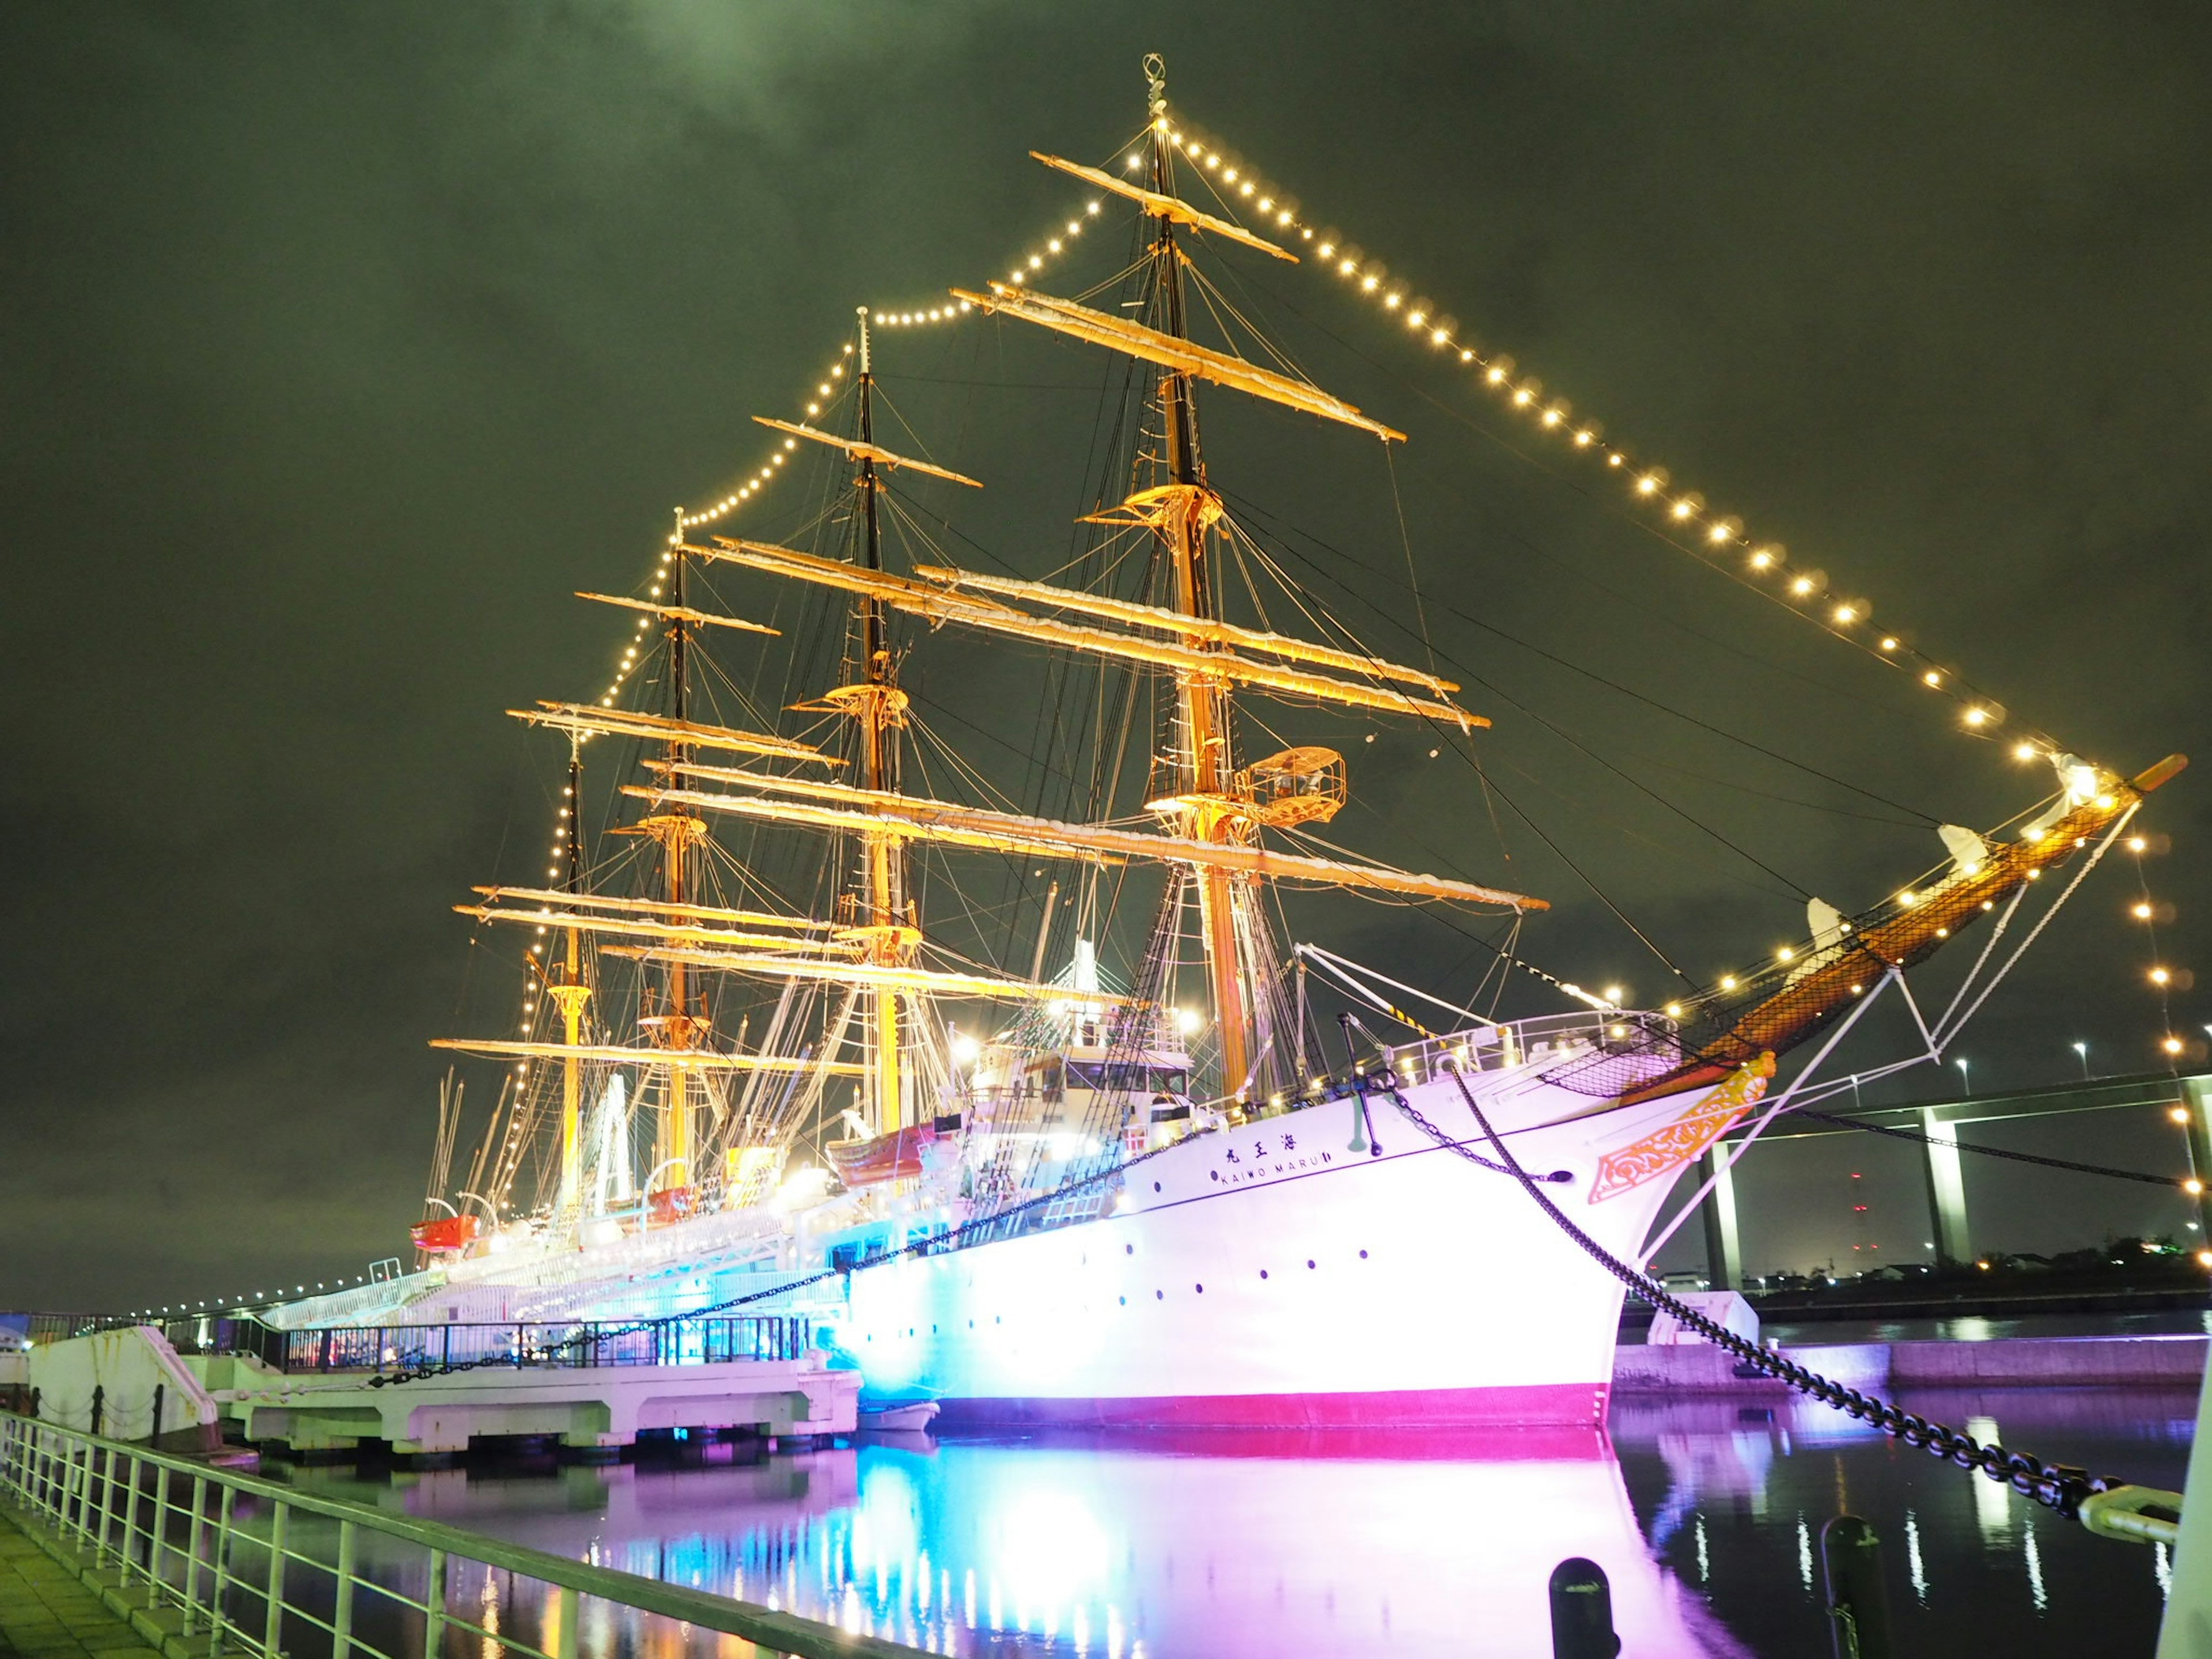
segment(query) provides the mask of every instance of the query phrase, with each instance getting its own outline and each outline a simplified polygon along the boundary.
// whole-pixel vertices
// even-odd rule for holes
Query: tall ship
[[[1036,285],[1042,263],[945,295],[931,316],[1001,319],[1078,342],[1105,386],[1073,544],[1061,556],[998,562],[963,534],[961,500],[993,483],[939,464],[888,404],[877,365],[908,316],[866,310],[799,420],[763,416],[775,459],[729,500],[683,514],[637,591],[580,597],[623,611],[631,638],[606,694],[514,711],[567,747],[544,879],[480,887],[462,908],[521,970],[514,1029],[438,1040],[498,1085],[489,1124],[463,1167],[461,1085],[450,1085],[412,1272],[275,1310],[283,1325],[638,1320],[724,1309],[805,1312],[881,1397],[933,1401],[951,1421],[1133,1426],[1589,1425],[1604,1413],[1624,1287],[1529,1196],[1532,1182],[1613,1257],[1647,1262],[1678,1175],[1807,1082],[1863,1012],[1929,957],[1979,930],[1984,978],[2035,933],[2015,912],[2067,895],[2180,760],[2124,776],[2047,746],[2055,791],[1997,830],[1943,826],[1941,861],[1855,915],[1814,900],[1802,939],[1762,966],[1655,1009],[1547,978],[1565,1012],[1501,1021],[1448,995],[1419,960],[1364,964],[1305,929],[1341,895],[1516,922],[1547,908],[1540,896],[1366,858],[1328,832],[1352,795],[1358,735],[1394,723],[1462,754],[1486,720],[1435,664],[1393,661],[1355,636],[1274,553],[1207,453],[1206,431],[1273,405],[1350,447],[1405,435],[1310,380],[1232,304],[1212,260],[1329,257],[1287,208],[1223,184],[1170,109],[1155,60],[1144,130],[1113,170],[1038,155],[1085,195],[1052,249],[1127,233],[1126,261],[1073,299]],[[1038,709],[1034,753],[935,713],[916,686],[972,672]],[[738,507],[806,475],[816,491],[784,541],[726,533]]]

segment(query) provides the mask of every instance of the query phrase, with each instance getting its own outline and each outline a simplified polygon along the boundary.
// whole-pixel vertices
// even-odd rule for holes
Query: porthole
[[[1164,1300],[1164,1292],[1161,1290],[1155,1290],[1156,1300]]]
[[[1127,1297],[1124,1295],[1118,1298],[1120,1305],[1126,1307],[1127,1304]]]
[[[1133,1256],[1133,1243],[1125,1244],[1125,1254]]]
[[[1310,1259],[1305,1262],[1309,1269],[1315,1269],[1316,1265],[1314,1260]]]
[[[1203,1294],[1204,1289],[1202,1283],[1195,1285],[1194,1288],[1197,1294]]]
[[[1259,1271],[1259,1276],[1264,1280],[1269,1278],[1268,1271],[1264,1268]]]
[[[1161,1193],[1163,1189],[1161,1183],[1156,1181],[1152,1184],[1153,1190],[1157,1194]]]
[[[1359,1258],[1366,1261],[1369,1257],[1369,1252],[1364,1249],[1358,1252]]]

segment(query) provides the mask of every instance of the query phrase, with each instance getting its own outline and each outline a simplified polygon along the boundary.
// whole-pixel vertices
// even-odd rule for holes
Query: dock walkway
[[[24,1529],[36,1524],[16,1516],[8,1506],[0,1504],[0,1655],[33,1659],[153,1659],[160,1653],[89,1584],[80,1572]]]

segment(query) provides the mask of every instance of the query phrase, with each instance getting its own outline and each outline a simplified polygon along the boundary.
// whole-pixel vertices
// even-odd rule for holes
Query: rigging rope
[[[1933,1135],[1905,1128],[1881,1125],[1793,1105],[1786,1114],[1839,1127],[1853,1129],[1923,1145],[1943,1146],[1984,1156],[2069,1171],[2133,1182],[2188,1191],[2186,1180],[2071,1160],[2051,1158]]]

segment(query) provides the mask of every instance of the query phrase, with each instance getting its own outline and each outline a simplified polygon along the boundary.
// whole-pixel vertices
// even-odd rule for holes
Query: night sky
[[[767,453],[754,413],[793,416],[862,303],[911,307],[1000,274],[1086,192],[1026,160],[1031,148],[1104,163],[1144,119],[1140,54],[1164,52],[1176,110],[1617,441],[1827,575],[2009,708],[1996,741],[1965,736],[1955,709],[1651,534],[1649,516],[1334,276],[1220,250],[1208,269],[1317,380],[1412,435],[1401,451],[1215,393],[1205,400],[1210,466],[1236,507],[1352,575],[1333,599],[1384,655],[1419,659],[1419,641],[1358,610],[1360,593],[1400,617],[1409,545],[1436,648],[1496,727],[1478,745],[1503,805],[1417,732],[1338,725],[1358,802],[1329,831],[1346,847],[1550,897],[1522,942],[1530,961],[1656,1005],[1679,985],[1561,860],[1568,857],[1691,976],[1708,981],[1803,934],[1802,888],[1856,910],[1941,855],[1925,817],[1990,826],[2049,790],[2007,740],[2027,725],[2125,772],[2203,744],[2212,364],[2212,19],[2198,9],[2021,3],[1036,6],[850,4],[14,6],[0,20],[0,489],[5,975],[0,975],[0,1306],[125,1308],[352,1274],[403,1248],[429,1153],[443,1033],[506,1030],[515,981],[449,910],[473,881],[538,879],[562,745],[502,717],[533,698],[598,696],[628,627],[574,589],[635,590],[679,504],[717,499]],[[884,389],[937,459],[985,478],[954,550],[1041,576],[1066,556],[1103,381],[1100,355],[1006,321],[888,339]],[[1977,1091],[2062,1080],[2164,1064],[2132,860],[2116,854],[1963,1039]],[[1908,1259],[1925,1236],[1912,1154],[1820,1143],[1745,1183],[1751,1266],[1801,1266],[1850,1247],[1845,1166],[1869,1173],[1877,1238]],[[1977,1188],[1984,1247],[2048,1249],[2182,1220],[2151,1188],[2005,1174]],[[942,636],[915,644],[914,683],[985,764],[1026,738],[1036,659]],[[1462,995],[1481,969],[1465,939],[1407,912],[1294,905],[1331,944]],[[2152,804],[2161,958],[2193,961],[2208,793],[2200,769]],[[2181,1155],[2164,1125],[2097,1122],[2015,1134],[2013,1144],[2164,1170]],[[1065,294],[1110,276],[1127,243],[1118,230],[1042,285]],[[771,539],[796,523],[798,487],[739,522]],[[2172,1000],[2172,1030],[2201,1037],[2212,978]],[[1883,1097],[1933,1097],[1956,1081],[1925,1070]],[[1522,979],[1508,1012],[1565,1010]]]

